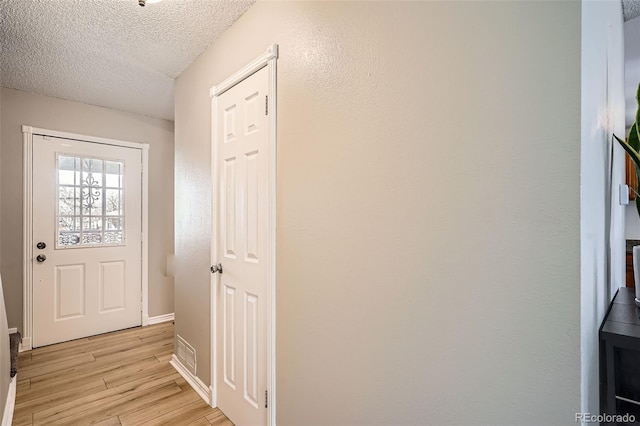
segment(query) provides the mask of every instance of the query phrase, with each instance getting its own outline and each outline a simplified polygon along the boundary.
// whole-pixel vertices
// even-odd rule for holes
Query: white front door
[[[33,273],[33,347],[46,345],[130,327],[141,325],[141,150],[82,141],[33,135],[33,241],[33,256],[31,265]]]
[[[216,188],[215,201],[217,207],[216,224],[216,253],[223,270],[217,282],[217,389],[218,406],[235,425],[264,425],[267,421],[267,411],[265,407],[265,392],[267,388],[267,305],[269,270],[269,130],[265,108],[268,85],[268,68],[263,68],[219,96],[215,113]]]

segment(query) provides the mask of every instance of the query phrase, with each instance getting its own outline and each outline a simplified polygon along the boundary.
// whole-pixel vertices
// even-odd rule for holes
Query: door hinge
[[[268,96],[269,95],[265,96],[265,115],[268,115]]]
[[[265,390],[265,408],[268,408],[268,390]]]

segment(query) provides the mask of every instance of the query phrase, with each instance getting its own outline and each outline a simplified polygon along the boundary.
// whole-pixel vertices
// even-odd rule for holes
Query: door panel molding
[[[276,162],[277,128],[276,87],[278,44],[272,44],[265,52],[225,80],[210,89],[212,121],[211,133],[212,137],[211,164],[212,194],[216,194],[219,188],[215,188],[216,182],[218,153],[217,152],[218,139],[216,130],[219,125],[226,125],[230,123],[219,123],[217,116],[217,98],[228,90],[263,68],[268,67],[268,84],[266,105],[256,104],[257,113],[261,113],[263,108],[267,108],[268,134],[268,173],[269,177],[268,190],[268,255],[264,257],[268,265],[267,304],[267,334],[266,338],[267,354],[266,360],[268,401],[267,414],[267,425],[275,426],[276,422],[276,317]],[[217,356],[218,346],[218,339],[222,337],[217,335],[217,291],[220,274],[211,274],[211,280],[210,321],[212,333],[211,338],[211,384],[210,391],[212,407],[217,407],[217,368],[219,360]],[[224,236],[218,236],[215,224],[217,220],[217,210],[215,195],[212,199],[212,225],[211,246],[211,265],[215,264],[228,253],[217,253],[217,239]],[[258,391],[259,403],[264,403],[261,389]],[[252,253],[241,253],[235,255],[249,258]],[[236,224],[237,227],[245,224]]]
[[[33,136],[37,135],[130,148],[141,149],[142,165],[141,211],[142,215],[141,229],[142,233],[141,261],[142,305],[141,321],[143,326],[149,325],[148,304],[148,157],[149,145],[145,143],[139,143],[45,129],[22,125],[23,139],[23,327],[22,331],[23,335],[21,350],[31,350],[33,343],[33,272],[32,268],[33,250],[32,244],[33,230]]]

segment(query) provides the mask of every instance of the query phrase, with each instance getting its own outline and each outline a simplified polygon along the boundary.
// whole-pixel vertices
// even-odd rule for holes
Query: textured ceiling
[[[255,0],[168,0],[140,7],[137,0],[0,0],[0,82],[2,86],[45,95],[124,111],[173,120],[174,108],[173,91],[175,78],[224,31],[249,8]]]
[[[623,16],[625,22],[631,20],[638,18],[640,15],[640,0],[622,0]]]

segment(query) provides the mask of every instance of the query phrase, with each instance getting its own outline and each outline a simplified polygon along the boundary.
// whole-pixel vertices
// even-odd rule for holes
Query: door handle
[[[43,242],[38,242],[36,246],[37,248],[41,250],[46,248],[46,244]]]
[[[46,256],[42,254],[41,254],[37,256],[36,259],[38,263],[42,263],[46,260]]]
[[[218,264],[211,266],[210,271],[211,269],[211,273],[214,273],[219,272],[221,275],[223,271],[222,265],[223,264],[219,263]]]

